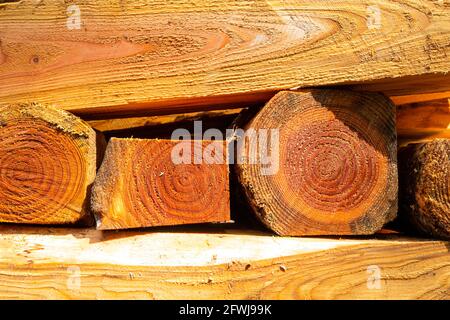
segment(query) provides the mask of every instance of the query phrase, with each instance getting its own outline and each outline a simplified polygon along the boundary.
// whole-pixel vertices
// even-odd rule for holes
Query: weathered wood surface
[[[229,171],[226,159],[226,149],[223,141],[183,141],[148,139],[120,139],[114,138],[109,141],[103,162],[92,189],[91,207],[97,222],[97,228],[101,230],[202,223],[230,221]]]
[[[367,81],[376,82],[362,88],[402,93],[449,90],[450,52],[450,8],[446,1],[412,0],[397,2],[378,0],[368,3],[357,0],[312,2],[307,0],[265,1],[185,0],[173,2],[159,0],[126,1],[112,0],[81,2],[23,0],[0,4],[0,103],[27,101],[51,103],[85,116],[100,116],[108,113],[129,114],[133,111],[144,111],[153,113],[184,112],[214,108],[216,104],[229,104],[268,100],[275,90],[298,87],[341,84],[359,84]]]
[[[237,161],[245,159],[235,165],[238,178],[249,201],[259,219],[269,228],[281,235],[327,235],[350,234],[371,234],[382,228],[384,224],[395,218],[397,210],[397,146],[395,126],[395,107],[388,98],[380,94],[318,89],[304,92],[281,92],[268,102],[255,117],[242,127],[246,135],[238,138]],[[266,142],[263,134],[270,135]],[[250,132],[256,133],[251,137]]]
[[[400,191],[401,198],[400,199],[400,212],[405,221],[407,221],[418,231],[426,235],[450,239],[450,139],[436,139],[427,143],[411,144],[400,150],[399,155]]]
[[[88,203],[89,189],[95,178],[96,172],[96,134],[93,129],[80,119],[65,111],[33,103],[27,104],[6,105],[0,108],[0,222],[26,223],[33,224],[68,224],[82,221],[89,223]]]
[[[181,229],[172,233],[154,232],[112,232],[72,229],[53,229],[9,228],[0,225],[0,293],[0,298],[39,299],[314,299],[450,299],[450,242],[422,240],[392,236],[383,236],[379,239],[352,239],[282,238],[260,233],[250,233],[237,230],[199,230],[195,233]]]

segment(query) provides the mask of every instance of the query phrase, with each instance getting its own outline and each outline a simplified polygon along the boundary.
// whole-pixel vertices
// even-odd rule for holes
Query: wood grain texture
[[[29,299],[304,299],[450,299],[450,242],[412,239],[395,236],[384,236],[379,239],[345,239],[281,238],[262,233],[247,233],[237,230],[199,230],[195,233],[180,230],[174,233],[112,232],[72,229],[47,229],[11,228],[0,227],[0,246],[7,250],[0,250],[0,298]]]
[[[87,122],[95,129],[104,132],[109,132],[123,130],[131,130],[151,127],[153,132],[153,128],[160,127],[165,125],[176,126],[185,122],[200,121],[204,122],[212,119],[231,118],[236,116],[241,112],[242,108],[234,108],[230,107],[230,109],[224,110],[207,111],[182,114],[178,114],[144,117],[134,117],[91,120]]]
[[[255,131],[257,137],[262,130],[279,129],[279,145],[277,150],[273,140],[267,147],[271,153],[279,153],[279,169],[269,174],[265,173],[266,165],[262,159],[262,149],[254,147],[247,137],[239,138],[248,141],[238,151],[238,158],[255,159],[257,161],[243,161],[235,166],[239,180],[250,203],[258,217],[265,225],[281,235],[315,235],[370,234],[382,228],[382,226],[396,216],[397,206],[397,147],[395,127],[395,108],[388,98],[379,94],[365,93],[337,90],[314,90],[306,92],[280,92],[247,124],[242,127],[247,132]]]
[[[431,141],[437,138],[450,138],[450,100],[447,98],[436,100],[404,104],[397,106],[397,128],[399,144],[400,146],[404,146],[410,143],[415,143]]]
[[[438,237],[450,239],[450,139],[437,139],[430,142],[409,145],[405,148],[401,149],[399,153],[400,179],[401,210],[404,220],[409,221],[412,226],[418,231],[424,234]]]
[[[199,142],[186,141],[127,139],[120,139],[112,138],[108,145],[103,163],[99,171],[92,190],[91,206],[97,222],[97,229],[120,229],[155,226],[160,226],[214,222],[228,222],[230,218],[230,205],[228,167],[225,161],[226,152],[223,142],[217,142],[222,149],[222,154],[216,153],[213,157],[214,162],[208,163],[204,157],[212,141]],[[190,152],[190,163],[175,163],[172,157],[173,151],[182,149],[186,152]]]
[[[445,85],[450,79],[450,75],[447,73],[441,73],[437,72],[435,73],[418,75],[414,76],[403,76],[399,78],[394,78],[374,80],[367,81],[357,84],[350,82],[342,86],[346,89],[357,91],[361,91],[382,92],[386,95],[391,97],[412,96],[416,95],[433,94],[441,92],[446,92],[450,89]],[[444,85],[440,85],[440,83],[445,83]],[[434,44],[428,44],[432,46]]]
[[[247,0],[226,1],[222,0],[193,0],[171,1],[153,0],[123,1],[115,0],[79,1],[80,29],[73,26],[75,10],[68,11],[69,3],[56,0],[41,2],[23,0],[16,3],[1,4],[0,16],[0,103],[10,103],[23,100],[57,104],[62,108],[85,115],[139,111],[166,112],[206,109],[223,102],[263,101],[276,90],[298,87],[343,84],[356,84],[377,80],[369,87],[374,90],[396,88],[401,91],[449,90],[450,52],[450,9],[447,3],[431,0],[413,0],[401,1],[375,0],[368,3],[357,0],[331,1],[287,0],[283,1]]]
[[[444,92],[440,92],[420,94],[415,95],[391,96],[390,98],[394,103],[394,104],[398,106],[406,104],[411,104],[416,103],[433,101],[438,100],[450,99],[450,91],[446,91]]]
[[[82,120],[65,111],[33,103],[29,104],[6,105],[0,108],[0,222],[7,222],[37,224],[65,224],[83,221],[88,222],[89,218],[87,201],[89,189],[95,178],[96,170],[96,133]]]

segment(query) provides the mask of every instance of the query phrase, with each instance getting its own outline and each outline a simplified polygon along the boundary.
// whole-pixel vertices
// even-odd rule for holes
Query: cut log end
[[[114,138],[109,142],[106,152],[104,161],[99,171],[93,190],[91,202],[98,229],[119,229],[213,222],[226,222],[230,220],[228,167],[223,156],[215,163],[173,163],[172,152],[176,146],[180,146],[180,141],[162,140],[119,139]],[[195,155],[199,150],[200,158],[205,148],[210,142],[204,142],[196,143],[190,141],[182,143]]]
[[[437,139],[431,142],[416,144],[410,144],[405,148],[400,150],[399,154],[400,164],[400,183],[401,208],[400,212],[403,219],[409,222],[411,226],[421,233],[427,235],[443,238],[450,239],[450,139]]]
[[[95,177],[96,145],[95,132],[82,120],[64,111],[36,104],[20,104],[0,107],[0,222],[39,224],[68,224],[80,222],[89,223],[89,219],[87,203],[88,190]]]
[[[274,139],[267,147],[273,152],[279,151],[279,170],[271,174],[263,173],[264,167],[260,159],[256,164],[245,163],[237,164],[238,176],[250,201],[258,216],[268,227],[281,235],[319,235],[370,234],[380,229],[387,222],[395,217],[397,209],[397,180],[395,110],[391,102],[380,94],[366,94],[332,90],[315,90],[308,92],[281,92],[270,101],[244,128],[246,133],[253,129],[260,140],[261,129],[279,129],[279,146],[275,148]],[[239,157],[258,159],[262,154],[252,155],[257,150],[248,143],[238,150]]]

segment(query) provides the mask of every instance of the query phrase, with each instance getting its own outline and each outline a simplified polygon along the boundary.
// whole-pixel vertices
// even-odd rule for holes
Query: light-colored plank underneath
[[[104,232],[92,230],[12,227],[7,225],[0,227],[0,298],[116,299],[120,298],[167,299],[332,299],[375,299],[450,298],[450,242],[407,238],[391,235],[375,239],[289,238],[275,237],[269,234],[212,228],[208,230],[166,229],[126,232]]]

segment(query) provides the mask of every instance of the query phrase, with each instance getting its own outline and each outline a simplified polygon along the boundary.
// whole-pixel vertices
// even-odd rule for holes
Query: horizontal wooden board
[[[218,104],[232,104],[268,100],[276,90],[300,87],[345,84],[351,84],[357,87],[403,94],[408,92],[449,90],[450,52],[450,8],[446,2],[430,0],[412,0],[402,1],[374,0],[369,3],[356,0],[309,1],[305,0],[268,1],[262,0],[186,0],[174,1],[150,0],[124,1],[112,0],[80,2],[22,0],[18,2],[0,4],[0,103],[10,103],[24,100],[55,104],[81,115],[130,114],[134,111],[153,113],[184,112],[214,108]],[[368,80],[371,84],[360,86]]]
[[[34,228],[0,226],[0,298],[43,299],[53,298],[62,299],[186,299],[437,299],[450,299],[450,242],[415,239],[392,235],[379,235],[376,239],[298,238],[275,237],[269,234],[231,229],[192,229],[177,228],[127,232],[104,232],[84,229]]]
[[[212,121],[223,121],[223,119],[230,121],[242,111],[242,108],[230,108],[230,109],[205,112],[197,112],[182,114],[160,115],[162,116],[138,117],[114,118],[108,119],[92,120],[88,122],[94,129],[104,132],[113,132],[117,133],[116,131],[134,132],[129,130],[143,129],[151,127],[152,134],[156,131],[162,136],[166,133],[172,131],[185,123],[190,123],[194,121],[202,121],[202,123]],[[160,130],[155,130],[155,128],[161,128]],[[166,131],[160,132],[161,129]]]
[[[450,99],[446,98],[440,99],[399,105],[397,108],[397,128],[399,145],[403,146],[410,143],[419,142],[430,141],[437,138],[450,138]]]
[[[425,102],[436,100],[446,99],[450,99],[450,91],[444,91],[446,92],[427,93],[423,94],[411,95],[406,95],[392,96],[390,97],[393,102],[398,106],[406,104],[410,104],[414,103]]]

